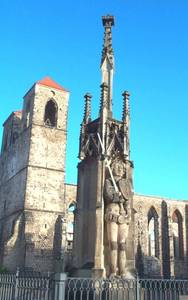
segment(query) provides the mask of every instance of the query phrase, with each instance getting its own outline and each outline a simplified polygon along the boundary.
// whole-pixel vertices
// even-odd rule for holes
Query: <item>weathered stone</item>
[[[20,119],[20,113],[13,113],[8,119],[5,125],[2,149],[2,153],[0,159],[0,197],[1,213],[0,217],[1,229],[1,263],[11,270],[15,270],[18,267],[23,267],[36,269],[42,271],[52,271],[54,267],[54,256],[53,251],[54,247],[55,225],[59,215],[64,215],[66,211],[64,182],[65,174],[66,137],[68,100],[69,93],[62,89],[57,89],[52,86],[36,83],[26,95],[25,94],[22,115],[22,119]],[[56,115],[57,119],[56,126],[52,127],[44,124],[45,110],[48,102],[53,100],[57,107]],[[17,133],[16,139],[10,139],[14,134]],[[15,123],[15,118],[20,120]],[[11,128],[10,123],[14,125]]]

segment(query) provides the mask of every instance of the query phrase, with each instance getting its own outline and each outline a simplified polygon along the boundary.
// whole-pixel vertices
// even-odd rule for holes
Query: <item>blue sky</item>
[[[78,141],[80,126],[83,114],[83,95],[87,92],[92,93],[92,118],[96,117],[98,113],[101,80],[100,63],[103,35],[101,16],[108,13],[115,15],[115,26],[113,30],[113,44],[115,55],[114,103],[114,114],[115,118],[121,118],[122,104],[122,93],[125,89],[131,92],[131,157],[135,164],[134,177],[134,183],[135,191],[142,194],[157,195],[174,198],[188,199],[187,171],[188,167],[188,120],[187,116],[188,108],[188,62],[187,58],[188,48],[188,39],[187,35],[188,21],[187,15],[188,7],[188,0],[109,0],[45,1],[24,1],[18,0],[4,1],[0,3],[1,19],[0,34],[1,38],[0,57],[0,77],[1,81],[0,90],[0,125],[11,112],[22,108],[22,97],[34,82],[46,76],[50,76],[56,81],[71,91],[68,128],[67,164],[67,182],[76,182],[77,178],[78,148]],[[3,134],[1,126],[0,136]]]

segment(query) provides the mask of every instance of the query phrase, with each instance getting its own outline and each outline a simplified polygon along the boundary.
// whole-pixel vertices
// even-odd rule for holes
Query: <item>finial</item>
[[[124,100],[123,103],[123,109],[122,120],[123,122],[127,122],[128,121],[127,118],[128,118],[130,113],[129,108],[129,97],[130,95],[128,91],[124,91],[122,95]]]
[[[113,54],[112,41],[112,36],[111,27],[114,26],[114,17],[109,15],[105,16],[103,16],[102,19],[103,26],[105,27],[104,40],[103,48],[102,53],[101,66],[105,59],[107,55],[113,68],[114,62]]]
[[[104,107],[108,108],[108,87],[107,83],[103,82],[100,86],[101,88],[101,92],[100,107],[100,112],[102,112],[103,108],[106,108]]]
[[[91,101],[92,95],[90,93],[86,93],[84,97],[85,98],[85,102],[84,115],[83,122],[86,123],[90,122],[91,118]]]
[[[107,27],[108,25],[109,27],[114,26],[114,16],[111,15],[107,15],[102,17],[103,26]]]
[[[114,66],[114,54],[112,46],[112,33],[111,28],[114,24],[114,17],[109,15],[102,17],[102,22],[105,29],[104,36],[104,42],[102,51],[101,66],[102,78],[101,82],[103,83],[105,82],[108,86],[108,94],[107,98],[108,106],[108,116],[112,118],[112,108],[113,90],[113,86]]]

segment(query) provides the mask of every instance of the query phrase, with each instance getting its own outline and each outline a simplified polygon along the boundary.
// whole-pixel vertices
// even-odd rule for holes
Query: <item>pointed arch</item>
[[[52,127],[56,127],[57,125],[57,119],[58,107],[56,101],[54,99],[50,99],[46,104],[45,109],[44,120],[44,124],[47,126]]]
[[[156,210],[154,206],[151,206],[148,212],[148,223],[153,216],[155,218],[158,219],[158,215]]]
[[[75,211],[76,207],[76,202],[74,201],[70,203],[68,207],[68,213],[72,213],[71,212],[73,213]]]
[[[148,255],[150,256],[159,257],[159,226],[158,215],[156,210],[153,206],[149,209],[148,214]]]
[[[67,209],[67,250],[70,251],[72,250],[73,246],[74,230],[74,214],[76,207],[76,202],[74,201],[72,201],[69,205]]]
[[[183,244],[184,246],[183,235],[183,219],[181,214],[179,210],[177,209],[173,212],[172,217],[172,228],[173,240],[174,254],[174,258],[177,259],[183,259],[184,255]]]

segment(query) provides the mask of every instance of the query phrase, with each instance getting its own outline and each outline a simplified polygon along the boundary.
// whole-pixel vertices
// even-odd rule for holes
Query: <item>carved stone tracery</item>
[[[106,141],[107,155],[111,156],[112,155],[117,155],[117,154],[122,152],[123,151],[124,137],[123,126],[117,122],[109,121],[107,124],[107,137]]]
[[[115,157],[119,155],[123,152],[124,148],[125,140],[126,142],[126,148],[128,144],[129,145],[128,137],[128,133],[124,128],[122,122],[112,121],[114,120],[108,120],[106,126],[105,145],[106,151],[106,155],[109,157],[115,156]],[[95,124],[95,126],[90,126],[83,124],[82,126],[80,140],[80,158],[83,159],[88,156],[91,157],[96,157],[101,155],[101,147],[100,142],[98,137],[99,131],[99,125]]]

